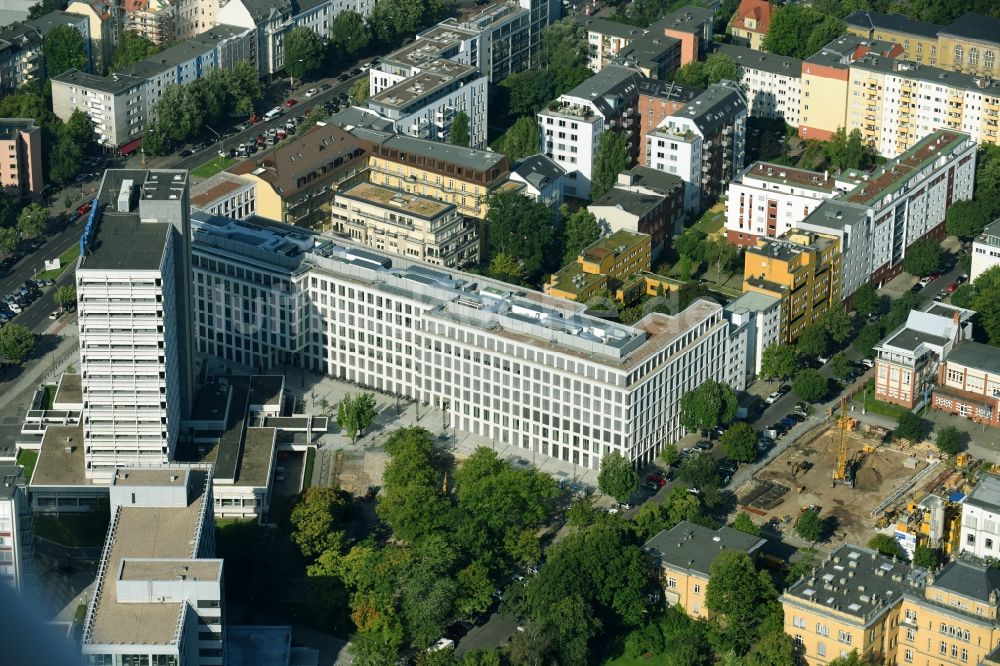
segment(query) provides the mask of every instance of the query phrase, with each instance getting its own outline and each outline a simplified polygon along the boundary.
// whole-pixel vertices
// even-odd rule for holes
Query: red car
[[[951,282],[946,288],[946,292],[950,294],[954,292],[958,287],[958,283],[956,282]]]
[[[293,106],[299,102],[294,98],[290,98],[285,100],[284,105],[287,109]]]
[[[650,482],[655,483],[660,487],[662,487],[666,484],[666,480],[659,475],[655,474],[649,474],[645,479]]]
[[[91,208],[91,204],[92,203],[88,202],[83,204],[75,210],[82,216],[87,214]]]

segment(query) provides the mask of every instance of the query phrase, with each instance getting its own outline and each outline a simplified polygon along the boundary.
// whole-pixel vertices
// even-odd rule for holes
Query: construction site
[[[894,533],[895,520],[905,518],[907,524],[924,521],[917,505],[922,499],[939,489],[954,490],[964,476],[937,459],[931,446],[892,441],[885,430],[862,428],[853,418],[832,419],[808,433],[786,449],[736,491],[740,509],[749,513],[757,524],[767,523],[784,532],[790,532],[801,511],[816,510],[828,526],[826,537],[832,540],[865,544],[878,532]],[[922,526],[915,526],[913,543]]]

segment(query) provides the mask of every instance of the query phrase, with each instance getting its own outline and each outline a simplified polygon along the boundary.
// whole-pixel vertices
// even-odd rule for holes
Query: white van
[[[264,114],[263,118],[264,122],[268,122],[281,115],[282,111],[281,107],[275,107],[270,110]]]

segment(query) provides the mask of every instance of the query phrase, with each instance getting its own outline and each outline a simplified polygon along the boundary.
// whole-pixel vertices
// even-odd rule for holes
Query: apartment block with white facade
[[[86,112],[93,122],[98,142],[102,145],[126,153],[139,149],[141,135],[148,124],[155,119],[155,106],[169,84],[186,85],[217,69],[231,69],[236,63],[252,58],[252,32],[237,27],[220,25],[131,66],[124,72],[102,77],[72,69],[52,79],[53,112],[65,122],[77,108]]]
[[[1000,477],[988,473],[964,500],[962,507],[960,551],[971,553],[981,558],[1000,559]]]
[[[183,420],[191,410],[193,373],[190,231],[187,171],[169,170],[107,170],[85,224],[76,271],[83,413],[83,438],[87,479],[107,479],[118,466],[159,464],[171,460]]]
[[[81,640],[82,653],[87,664],[155,664],[159,666],[220,666],[225,663],[225,623],[223,560],[214,558],[215,546],[211,466],[165,465],[151,468],[116,468],[112,473],[110,491],[111,523],[83,624]]]
[[[634,70],[616,65],[609,65],[538,112],[541,152],[559,164],[567,173],[564,188],[567,195],[583,198],[590,198],[593,165],[601,135],[605,131],[629,125],[635,134],[639,76]]]
[[[422,72],[427,66],[440,60],[448,60],[476,68],[480,68],[482,46],[479,31],[460,26],[451,21],[445,21],[419,34],[415,41],[383,57],[378,64],[369,71],[369,95],[373,96],[401,82]]]
[[[735,61],[739,69],[739,82],[745,91],[749,116],[784,120],[789,125],[797,127],[799,122],[802,70],[803,61],[796,58],[769,53],[733,44],[719,44],[714,47],[716,52],[729,56]]]
[[[973,240],[970,276],[970,282],[974,280],[985,271],[1000,264],[1000,218],[987,225],[979,235]]]
[[[739,85],[729,80],[712,85],[703,93],[663,120],[660,125],[645,137],[646,164],[654,169],[679,176],[685,183],[685,211],[693,213],[722,192],[724,188],[743,168],[747,111],[746,99]]]
[[[1000,82],[993,78],[966,74],[869,54],[851,63],[846,119],[848,131],[859,129],[867,143],[881,155],[892,157],[910,149],[928,134],[940,129],[967,133],[978,143],[1000,144]]]
[[[202,210],[208,213],[241,220],[256,214],[256,183],[252,180],[224,171],[205,180],[191,188],[190,197],[192,208]]]
[[[747,327],[745,349],[745,383],[749,377],[755,376],[760,372],[763,352],[768,346],[778,343],[783,339],[781,327],[781,299],[770,295],[748,290],[724,307],[725,318],[734,326],[743,326]]]
[[[729,330],[720,306],[699,300],[675,316],[650,314],[633,327],[614,324],[587,316],[583,306],[478,276],[449,271],[404,258],[317,237],[300,253],[243,253],[236,238],[216,236],[210,229],[195,235],[194,249],[196,286],[212,284],[228,289],[243,285],[291,307],[268,308],[253,331],[234,324],[238,317],[199,317],[198,349],[232,358],[238,362],[271,362],[278,359],[378,390],[398,394],[445,410],[451,426],[592,469],[598,469],[601,457],[614,449],[636,463],[652,461],[664,441],[674,441],[684,432],[679,422],[679,401],[683,393],[710,379],[725,380],[724,358]],[[280,330],[289,334],[272,345],[272,336],[257,332]],[[256,357],[248,358],[255,342]]]
[[[25,469],[17,465],[1,465],[0,470],[0,584],[10,585],[16,592],[20,592],[33,584],[33,542],[32,521]]]
[[[383,89],[365,102],[366,107],[394,125],[395,131],[418,138],[440,141],[448,141],[456,114],[464,111],[468,120],[469,147],[485,148],[487,135],[488,80],[476,67],[445,59],[437,59],[421,66],[419,72]]]
[[[727,199],[726,234],[729,243],[746,246],[754,246],[759,238],[780,236],[796,226],[819,206],[822,201],[835,197],[852,189],[856,183],[847,174],[839,178],[829,176],[829,172],[817,172],[764,162],[757,162],[742,171],[729,185]]]

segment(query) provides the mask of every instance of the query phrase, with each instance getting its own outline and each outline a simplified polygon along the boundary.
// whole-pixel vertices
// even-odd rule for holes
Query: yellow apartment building
[[[666,603],[670,605],[680,604],[690,617],[707,618],[710,614],[705,604],[705,598],[712,564],[719,553],[728,549],[745,551],[754,559],[767,540],[726,526],[713,530],[684,520],[672,528],[660,532],[645,543],[643,549],[658,572],[664,591]]]
[[[794,342],[803,329],[812,323],[831,306],[839,306],[841,289],[841,257],[839,239],[834,236],[792,229],[777,238],[760,238],[755,247],[748,248],[745,255],[743,292],[753,291],[781,299],[781,342]]]
[[[544,290],[548,294],[571,300],[585,301],[605,290],[616,291],[618,286],[628,278],[640,272],[649,271],[651,263],[651,238],[648,234],[636,233],[620,229],[607,237],[600,239],[583,250],[574,262],[552,275]]]
[[[900,14],[885,14],[869,11],[857,11],[844,18],[849,33],[868,39],[879,40],[892,42],[903,47],[902,59],[914,62],[933,66],[937,64],[938,33],[942,29],[935,24],[914,20]]]
[[[938,66],[945,69],[981,76],[989,76],[996,77],[1000,71],[1000,64],[997,60],[1000,55],[1000,19],[969,12],[958,18],[951,24],[941,29],[938,35]]]

